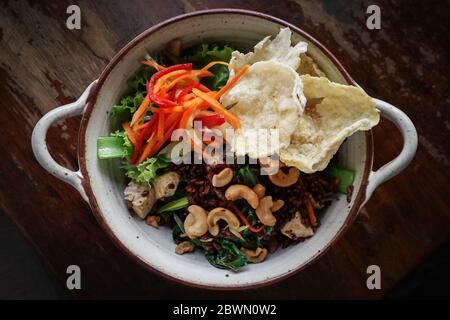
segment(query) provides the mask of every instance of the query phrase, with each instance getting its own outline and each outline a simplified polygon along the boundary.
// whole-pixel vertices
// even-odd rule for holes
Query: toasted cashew
[[[276,219],[273,215],[271,209],[273,206],[272,196],[265,196],[260,200],[259,205],[256,209],[256,212],[257,216],[261,222],[263,224],[267,226],[274,226],[276,223]]]
[[[208,230],[207,215],[204,209],[196,205],[192,205],[187,208],[189,213],[184,221],[184,225],[185,231],[189,238],[193,239],[199,237],[203,236]]]
[[[234,201],[240,199],[244,199],[249,203],[251,207],[255,209],[257,208],[259,204],[259,200],[258,196],[252,189],[247,186],[243,185],[238,184],[228,187],[228,188],[225,193],[225,198],[228,200]]]
[[[268,250],[267,249],[258,247],[255,251],[244,248],[241,248],[240,251],[244,253],[247,257],[247,260],[250,262],[255,263],[259,263],[265,260],[268,254]]]
[[[215,187],[222,187],[230,183],[233,177],[233,173],[232,169],[228,168],[224,168],[220,173],[213,175],[212,180],[212,185]]]
[[[176,253],[181,255],[182,254],[186,253],[193,252],[195,248],[195,246],[192,242],[188,241],[183,241],[176,246],[175,251]]]
[[[278,199],[280,200],[273,201],[273,205],[271,209],[272,212],[275,212],[281,209],[284,205],[285,204],[283,200],[282,199]]]
[[[214,236],[218,235],[219,231],[219,227],[217,224],[219,220],[223,220],[230,226],[228,227],[236,229],[240,227],[240,223],[238,219],[235,215],[234,213],[227,209],[222,207],[219,207],[212,210],[208,213],[207,222],[209,229],[209,233]]]
[[[265,193],[266,189],[263,185],[258,183],[254,186],[253,191],[257,194],[260,199],[265,196]]]
[[[297,168],[293,167],[291,167],[288,174],[285,174],[282,170],[278,170],[277,174],[269,175],[269,177],[270,181],[275,185],[281,187],[288,187],[296,183],[298,180],[300,176],[300,172]]]
[[[161,217],[160,216],[150,215],[148,216],[147,216],[145,220],[146,224],[151,226],[157,228],[159,227],[159,223],[161,219]]]

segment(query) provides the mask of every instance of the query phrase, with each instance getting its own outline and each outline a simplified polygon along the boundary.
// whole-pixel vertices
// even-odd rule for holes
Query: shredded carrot
[[[261,226],[258,228],[253,227],[246,217],[244,213],[240,212],[242,211],[233,203],[231,203],[231,206],[238,215],[242,221],[247,227],[251,232],[255,233],[259,233],[264,227],[265,226]]]
[[[154,132],[147,141],[147,142],[141,155],[139,158],[138,163],[140,163],[149,157],[155,154],[166,141],[171,137],[172,133],[178,125],[179,121],[181,117],[181,113],[173,113],[168,115],[164,122],[165,126],[164,134],[160,139],[158,136],[158,132]],[[160,117],[163,114],[159,114]],[[158,130],[159,128],[159,122],[158,124]]]
[[[130,125],[130,127],[132,127],[141,120],[144,116],[150,103],[150,99],[146,96],[141,103],[141,104],[137,110],[133,115]]]
[[[200,111],[196,113],[194,119],[201,117],[210,116],[214,115],[217,113],[210,111],[202,110],[198,110]]]
[[[173,124],[174,123],[180,120],[182,115],[179,113],[173,113],[169,114],[166,120],[166,127],[171,127]]]
[[[145,123],[141,123],[143,124],[135,125],[132,130],[136,138],[139,135],[146,126],[145,127]],[[136,141],[137,143],[137,140]]]
[[[158,70],[159,71],[165,68],[157,63],[157,62],[149,60],[143,60],[139,62],[142,64],[144,64],[154,68]]]
[[[177,128],[180,118],[179,114],[177,114],[174,118],[171,124],[169,121],[169,127],[165,134],[162,141],[160,141],[160,145],[161,145],[166,142],[169,138],[171,138],[173,131]]]
[[[196,105],[196,106],[203,102],[203,100],[199,97],[195,97],[195,98],[188,101],[184,102],[184,106],[187,107],[191,107],[192,105]]]
[[[183,98],[183,102],[187,102],[191,100],[196,98],[196,96],[192,93],[188,93],[190,94],[185,94],[187,95]]]
[[[175,114],[178,118],[178,119],[174,119],[173,124],[166,131],[162,139],[151,139],[149,143],[147,145],[146,148],[142,154],[139,160],[139,162],[145,161],[144,160],[148,157],[150,157],[154,155],[164,144],[171,136],[173,131],[178,125],[179,115],[180,114]]]
[[[204,100],[214,111],[224,116],[226,121],[235,128],[240,128],[240,123],[239,118],[229,112],[216,100],[209,95],[200,91],[201,90],[193,89],[193,93]]]
[[[155,132],[153,132],[148,141],[149,141],[145,146],[140,157],[139,158],[138,163],[140,163],[144,161],[149,156],[152,151],[153,148],[157,141],[156,137],[155,136]]]
[[[236,83],[247,71],[249,67],[249,65],[245,65],[225,86],[220,89],[214,97],[214,98],[218,100],[221,96],[233,87]]]
[[[136,145],[136,141],[134,133],[131,129],[130,127],[130,123],[128,122],[124,123],[123,122],[122,126],[125,131],[127,136],[133,145]]]
[[[168,73],[162,76],[157,80],[155,85],[154,88],[154,93],[158,93],[160,89],[170,78],[179,76],[186,73],[187,73],[191,72],[187,70],[177,70]]]
[[[179,81],[184,80],[188,78],[195,77],[207,77],[214,76],[214,74],[206,70],[194,70],[187,73],[177,77],[168,84],[162,87],[161,87],[160,91],[165,93],[166,92],[175,86]]]
[[[166,108],[161,108],[149,107],[150,110],[154,113],[167,113],[178,112],[182,112],[186,109],[182,106],[174,106],[176,107]]]
[[[159,116],[158,120],[157,133],[157,139],[160,140],[162,139],[164,135],[165,123],[164,124],[165,118],[165,114],[163,113],[162,112]]]
[[[207,87],[197,81],[194,80],[190,78],[188,78],[184,80],[190,81],[188,82],[191,84],[199,83],[198,85],[198,89],[199,89],[204,92],[211,92],[211,90]]]
[[[211,91],[209,88],[198,82],[198,79],[195,79],[188,77],[178,82],[179,85],[180,87],[182,83],[184,86],[193,85],[191,84],[196,84],[198,85],[198,89],[205,92],[209,92]]]
[[[133,127],[133,131],[136,132],[137,132],[143,129],[147,126],[147,123],[139,123],[141,124],[137,124]]]
[[[229,65],[229,63],[222,61],[215,61],[208,63],[206,66],[201,69],[202,70],[207,70],[214,66],[215,65],[220,64],[225,65],[233,69],[234,71],[235,69],[234,67]]]
[[[317,219],[315,215],[313,207],[310,196],[308,196],[307,199],[307,210],[309,218],[310,221],[312,226],[316,226],[318,222],[317,223]]]
[[[183,114],[183,115],[180,121],[180,128],[188,128],[188,125],[191,125],[190,120],[191,120],[191,116],[195,110],[198,104],[191,104],[193,105],[189,106]]]

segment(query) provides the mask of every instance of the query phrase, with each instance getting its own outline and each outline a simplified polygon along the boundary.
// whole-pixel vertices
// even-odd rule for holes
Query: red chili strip
[[[188,63],[186,64],[180,64],[169,67],[155,73],[147,84],[147,93],[151,101],[156,105],[160,107],[172,107],[177,105],[175,102],[165,98],[161,98],[156,95],[154,91],[154,87],[157,80],[166,74],[174,71],[181,70],[192,70],[192,63]]]

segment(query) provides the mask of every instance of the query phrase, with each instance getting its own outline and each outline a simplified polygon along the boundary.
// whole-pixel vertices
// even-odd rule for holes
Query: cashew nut
[[[251,207],[255,209],[257,208],[259,204],[259,200],[258,196],[252,189],[247,186],[238,184],[228,187],[228,188],[225,193],[225,198],[228,200],[234,201],[242,198],[246,200],[250,205]]]
[[[240,251],[244,253],[247,257],[247,260],[250,262],[255,263],[259,263],[265,260],[268,254],[268,250],[267,249],[258,247],[255,251],[244,248],[241,248]]]
[[[161,217],[160,216],[150,215],[145,219],[146,224],[151,226],[157,228],[159,227],[159,223],[161,219]]]
[[[260,198],[264,197],[266,189],[262,184],[256,184],[253,189],[253,190],[257,195]]]
[[[275,185],[281,187],[288,187],[296,183],[298,180],[300,176],[300,172],[297,168],[293,167],[291,167],[288,174],[285,174],[282,170],[278,170],[277,174],[269,175],[269,177],[270,181]]]
[[[224,168],[220,173],[213,175],[212,180],[212,185],[215,187],[222,187],[230,183],[233,177],[233,173],[232,169],[228,168]]]
[[[228,227],[236,229],[240,227],[240,223],[238,219],[233,212],[223,207],[219,207],[212,210],[208,213],[207,222],[209,229],[209,233],[214,236],[217,236],[219,232],[219,228],[218,224],[217,224],[219,220],[223,220],[230,226]]]
[[[176,253],[181,255],[182,254],[186,253],[193,252],[195,248],[195,246],[192,242],[188,241],[183,241],[176,246],[175,251]]]
[[[280,200],[273,201],[273,205],[271,209],[272,212],[275,212],[281,209],[284,205],[285,204],[283,200],[282,199],[278,199]]]
[[[192,239],[203,236],[208,230],[207,215],[204,209],[196,205],[192,205],[187,208],[189,213],[186,218],[184,222],[185,233]]]
[[[261,223],[267,226],[274,226],[276,223],[276,219],[273,215],[271,209],[272,208],[274,203],[273,204],[272,197],[270,196],[266,196],[259,200],[259,205],[256,209],[256,214],[259,219]]]

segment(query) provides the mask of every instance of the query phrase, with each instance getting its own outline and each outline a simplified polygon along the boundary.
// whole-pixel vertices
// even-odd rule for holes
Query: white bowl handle
[[[78,100],[72,103],[55,108],[46,114],[39,120],[34,129],[32,135],[32,148],[35,156],[40,165],[57,178],[70,184],[79,192],[84,200],[88,202],[88,198],[82,184],[82,175],[80,171],[72,171],[62,166],[55,161],[50,154],[47,147],[46,138],[47,132],[50,126],[57,121],[79,115],[83,113],[91,89],[97,81],[97,79],[87,87]]]
[[[401,110],[386,102],[378,99],[374,99],[376,103],[376,107],[381,111],[381,115],[394,123],[401,133],[403,138],[403,147],[400,153],[397,157],[380,168],[376,171],[372,171],[369,176],[368,185],[366,191],[366,196],[365,203],[369,199],[376,188],[383,183],[398,174],[407,167],[412,160],[416,152],[418,142],[417,133],[414,125],[408,116],[403,112]]]

